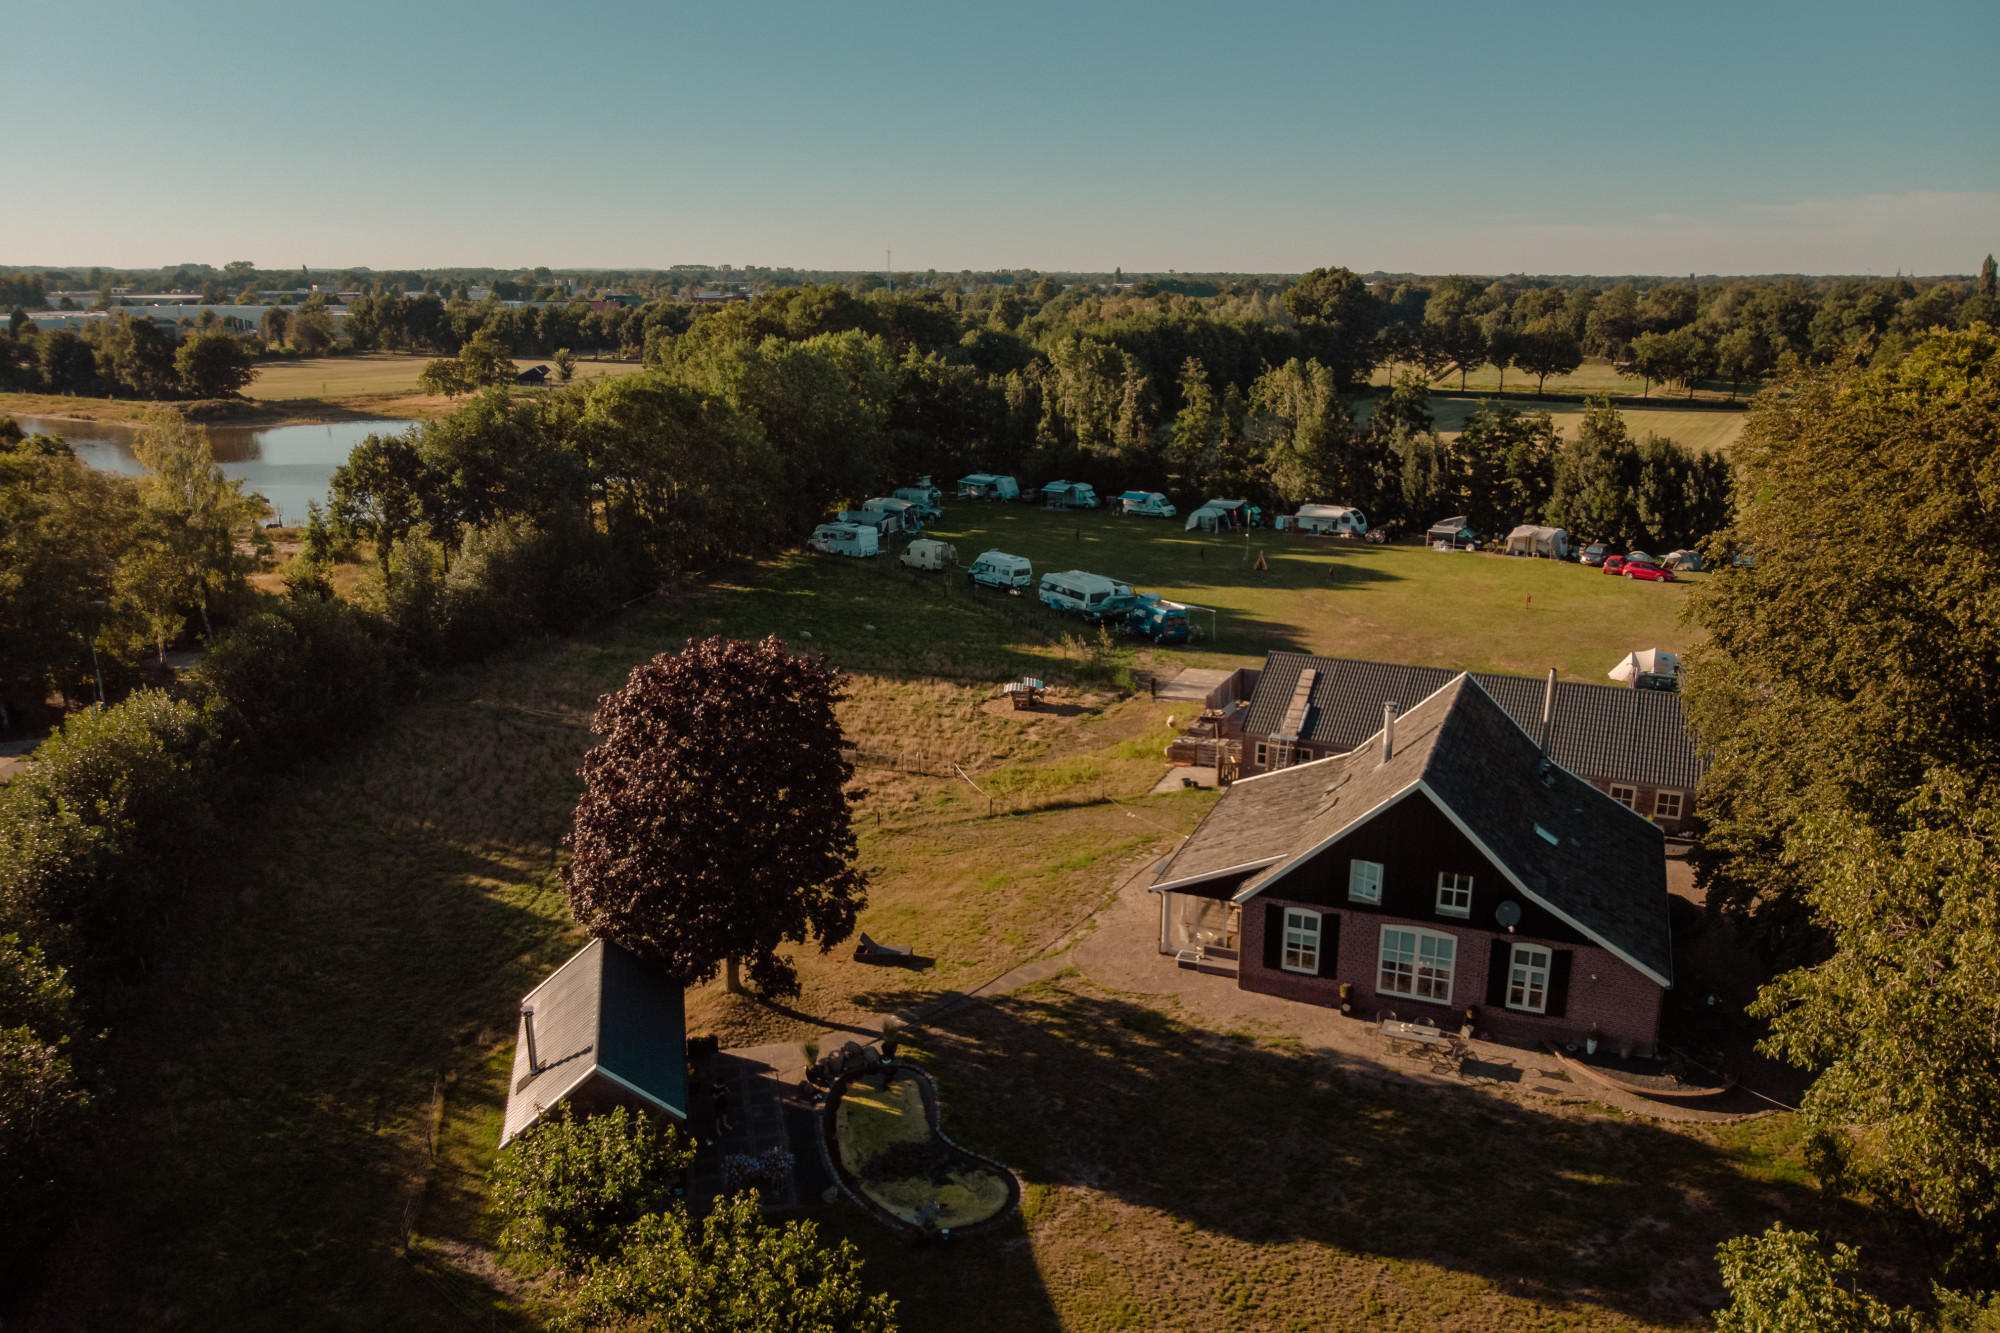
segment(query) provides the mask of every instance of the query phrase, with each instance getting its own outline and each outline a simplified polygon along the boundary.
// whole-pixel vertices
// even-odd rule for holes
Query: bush
[[[493,1209],[502,1220],[501,1245],[575,1273],[617,1252],[628,1230],[644,1215],[668,1204],[674,1179],[694,1155],[675,1126],[660,1127],[644,1114],[631,1114],[623,1107],[585,1119],[575,1119],[566,1103],[513,1140],[499,1156],[492,1173]]]
[[[259,767],[279,767],[382,720],[398,677],[393,655],[372,633],[365,617],[342,603],[307,599],[274,602],[224,635],[191,676],[190,695],[213,715],[222,733],[239,748],[239,757]]]
[[[559,1330],[612,1328],[657,1333],[750,1333],[780,1329],[812,1333],[895,1333],[894,1301],[862,1289],[862,1263],[851,1242],[822,1246],[811,1221],[772,1226],[760,1216],[757,1194],[753,1191],[720,1200],[711,1214],[696,1225],[682,1208],[640,1219],[615,1259],[593,1265],[569,1309],[551,1322]]]
[[[47,965],[39,951],[11,934],[0,936],[0,1197],[6,1198],[8,1242],[0,1248],[0,1289],[15,1288],[28,1279],[36,1256],[34,1242],[45,1234],[47,1206],[56,1197],[55,1180],[84,1121],[91,1100],[73,1066],[72,992],[63,970]]]
[[[210,801],[215,779],[213,734],[207,719],[191,704],[145,690],[112,707],[75,713],[36,751],[35,762],[0,794],[0,930],[17,931],[90,984],[110,977],[136,949],[158,903],[183,885],[211,831]]]

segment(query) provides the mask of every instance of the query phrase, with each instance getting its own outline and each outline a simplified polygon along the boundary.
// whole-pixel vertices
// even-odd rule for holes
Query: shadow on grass
[[[1689,1317],[1718,1297],[1712,1251],[1723,1238],[1760,1230],[1779,1215],[1795,1226],[1823,1226],[1840,1206],[1793,1179],[1761,1178],[1714,1138],[1632,1119],[1557,1114],[1495,1097],[1346,1069],[1303,1048],[1265,1045],[1186,1027],[1157,1010],[1072,988],[1045,987],[962,1011],[906,1038],[939,1077],[955,1138],[1014,1167],[1030,1185],[1078,1187],[1169,1218],[1242,1253],[1301,1243],[1474,1275],[1508,1296],[1653,1320],[1674,1309]]]

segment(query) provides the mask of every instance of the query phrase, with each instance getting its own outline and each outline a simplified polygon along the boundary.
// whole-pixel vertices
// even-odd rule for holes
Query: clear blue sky
[[[264,266],[760,264],[855,269],[975,268],[1292,271],[1335,262],[1359,269],[1530,273],[1969,272],[2000,243],[2000,3],[1286,4],[503,3],[0,0],[0,47],[9,53],[9,131],[0,141],[0,263],[135,265],[246,258]]]

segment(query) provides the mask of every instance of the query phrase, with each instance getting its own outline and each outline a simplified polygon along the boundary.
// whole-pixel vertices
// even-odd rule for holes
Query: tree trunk
[[[740,976],[738,958],[734,955],[729,955],[725,961],[725,986],[728,993],[739,994],[743,993]]]

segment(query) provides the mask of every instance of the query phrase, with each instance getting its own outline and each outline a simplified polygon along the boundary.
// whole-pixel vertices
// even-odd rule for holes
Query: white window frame
[[[1609,790],[1611,797],[1627,808],[1636,812],[1637,802],[1637,787],[1626,784],[1611,784]]]
[[[1507,962],[1508,972],[1505,982],[1505,1008],[1512,1011],[1534,1014],[1546,1014],[1554,951],[1551,947],[1532,944],[1514,944],[1509,951]],[[1540,1003],[1531,1002],[1536,990],[1535,975],[1538,971],[1540,975]],[[1522,994],[1519,1001],[1515,999],[1517,986]],[[1541,962],[1533,961],[1538,955]],[[1517,973],[1527,974],[1517,978]]]
[[[1678,821],[1683,817],[1685,806],[1685,794],[1679,791],[1661,790],[1656,792],[1654,803],[1655,807],[1654,818]],[[1670,800],[1673,808],[1670,814],[1664,807]]]
[[[1273,747],[1267,742],[1257,742],[1255,746],[1255,762],[1258,768],[1262,769],[1268,767],[1270,752]]]
[[[1441,915],[1463,918],[1469,918],[1472,910],[1472,895],[1474,880],[1473,875],[1451,872],[1439,872],[1436,902],[1436,911]]]
[[[1379,937],[1376,988],[1378,995],[1391,995],[1420,1002],[1450,1006],[1455,979],[1457,937],[1448,933],[1410,926],[1384,924]],[[1397,970],[1392,973],[1389,946],[1392,936],[1411,938],[1407,962],[1399,940],[1395,963]],[[1398,977],[1407,977],[1410,989],[1397,989],[1393,983]],[[1445,957],[1439,960],[1440,946]]]
[[[1374,905],[1381,905],[1384,874],[1384,866],[1380,863],[1353,858],[1350,862],[1348,897],[1350,901]]]
[[[1282,970],[1307,975],[1319,975],[1321,942],[1323,938],[1321,913],[1307,909],[1288,907],[1284,909],[1280,957]]]

